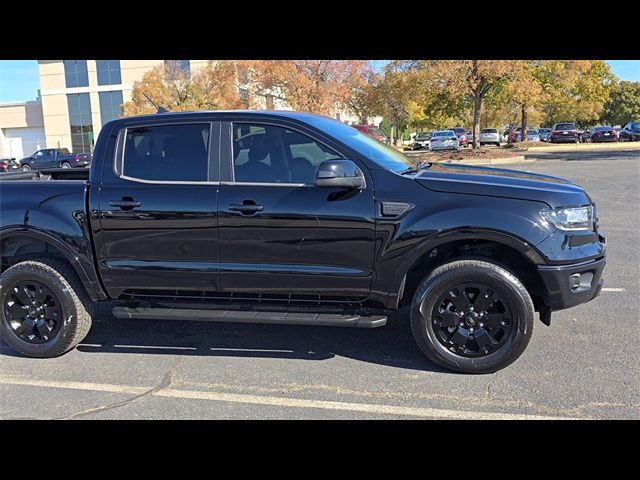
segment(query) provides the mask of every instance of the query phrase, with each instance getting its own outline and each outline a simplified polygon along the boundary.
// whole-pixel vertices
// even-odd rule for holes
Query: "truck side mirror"
[[[320,187],[335,187],[349,189],[362,189],[365,185],[365,181],[364,174],[354,162],[350,160],[327,160],[319,164],[315,178],[315,186]]]

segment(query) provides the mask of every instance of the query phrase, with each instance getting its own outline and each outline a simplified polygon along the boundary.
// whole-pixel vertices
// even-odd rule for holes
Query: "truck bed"
[[[71,169],[67,168],[57,168],[53,169],[24,171],[0,173],[0,182],[6,181],[31,180],[89,180],[89,174],[90,168],[75,168]]]

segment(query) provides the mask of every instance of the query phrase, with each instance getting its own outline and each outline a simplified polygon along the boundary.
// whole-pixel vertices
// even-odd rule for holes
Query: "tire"
[[[71,350],[84,339],[91,327],[91,317],[89,313],[91,303],[77,275],[69,265],[49,259],[40,259],[21,262],[7,269],[0,277],[0,337],[15,350],[29,357],[40,358],[49,358],[59,356]],[[55,324],[55,336],[41,343],[33,343],[25,340],[16,333],[9,323],[9,314],[7,302],[11,302],[13,286],[22,282],[28,283],[33,281],[37,282],[45,287],[55,295],[54,303],[58,305],[61,311]]]
[[[62,162],[61,164],[61,168],[65,169],[72,168],[71,164],[68,162]]]
[[[447,369],[463,373],[473,373],[478,374],[495,372],[511,364],[523,353],[531,338],[534,320],[534,307],[530,295],[519,279],[505,268],[486,259],[461,259],[442,265],[431,272],[417,288],[411,307],[411,325],[414,337],[421,351],[433,362]],[[447,295],[453,290],[470,283],[486,285],[492,296],[500,296],[500,303],[505,302],[505,312],[509,312],[510,316],[496,331],[499,341],[494,351],[490,345],[487,352],[479,352],[479,356],[466,356],[457,352],[462,348],[451,342],[444,342],[439,336],[444,327],[436,325],[440,320],[432,314],[442,299],[451,300]],[[473,332],[473,328],[466,330],[456,325],[447,331],[452,332],[451,341],[458,330]],[[495,318],[496,314],[482,312],[485,317],[476,317],[479,321],[483,318],[489,323],[489,317]],[[480,332],[483,324],[477,323],[475,333]],[[469,337],[470,345],[480,346]],[[462,323],[466,322],[466,316],[459,319]],[[486,326],[485,331],[494,332],[491,328]]]
[[[26,164],[22,166],[21,170],[24,171],[30,171],[31,169],[32,168],[28,165]]]

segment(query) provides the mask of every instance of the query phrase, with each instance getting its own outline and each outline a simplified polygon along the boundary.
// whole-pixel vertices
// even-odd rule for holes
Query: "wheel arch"
[[[28,259],[34,259],[43,254],[62,260],[69,264],[78,276],[85,290],[91,301],[103,300],[106,298],[102,292],[96,292],[92,280],[71,248],[58,239],[47,233],[30,228],[21,228],[0,232],[0,267],[2,271],[15,264]]]
[[[531,245],[519,237],[498,230],[468,228],[446,231],[428,239],[414,249],[414,254],[405,260],[398,270],[390,293],[389,308],[399,308],[409,304],[421,279],[433,269],[454,259],[472,256],[485,258],[501,264],[518,276],[532,296],[536,309],[542,313],[546,311],[547,299],[548,294],[536,267],[546,263],[543,256]]]

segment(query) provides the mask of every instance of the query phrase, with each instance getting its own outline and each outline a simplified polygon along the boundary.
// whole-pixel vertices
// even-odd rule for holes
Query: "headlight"
[[[551,209],[542,211],[543,217],[554,225],[558,229],[562,231],[571,231],[592,230],[593,226],[593,208],[590,204],[589,206],[566,208]]]

